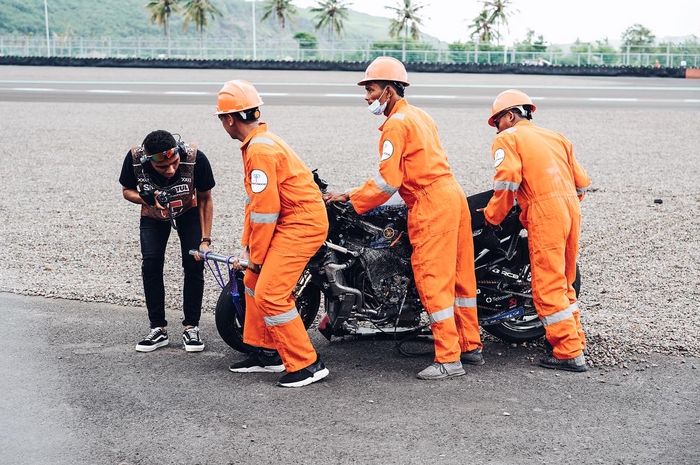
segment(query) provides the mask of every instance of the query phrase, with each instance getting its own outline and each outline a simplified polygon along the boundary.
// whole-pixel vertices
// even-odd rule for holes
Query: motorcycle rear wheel
[[[226,344],[240,352],[249,354],[254,348],[243,342],[243,333],[244,321],[241,322],[230,294],[232,280],[221,290],[215,309],[215,320],[217,331]],[[313,322],[320,307],[320,288],[312,283],[308,283],[297,299],[296,306],[307,330]],[[241,278],[237,279],[240,302],[245,313],[244,285]]]
[[[532,313],[528,313],[519,319],[508,320],[497,324],[483,327],[483,329],[492,335],[508,343],[519,343],[533,341],[541,338],[545,336],[545,329],[533,308]],[[581,279],[578,264],[577,266],[576,279],[573,284],[576,294],[580,295]]]

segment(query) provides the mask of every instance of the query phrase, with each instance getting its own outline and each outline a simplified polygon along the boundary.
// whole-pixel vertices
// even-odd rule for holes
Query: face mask
[[[384,90],[379,98],[374,101],[368,106],[368,110],[373,114],[378,116],[383,114],[386,107],[388,103],[388,98],[384,103],[380,103],[381,98],[384,94]]]

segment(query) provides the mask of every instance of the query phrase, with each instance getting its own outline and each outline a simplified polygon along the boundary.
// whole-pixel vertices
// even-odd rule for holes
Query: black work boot
[[[574,358],[566,359],[559,359],[550,354],[541,358],[539,362],[539,366],[551,369],[571,371],[574,372],[583,372],[587,371],[587,366],[585,360],[585,356],[582,354]]]
[[[473,350],[465,352],[462,352],[460,358],[462,362],[468,364],[477,366],[482,365],[485,363],[483,356],[482,349],[478,348]]]
[[[242,361],[233,364],[229,366],[229,371],[240,373],[266,373],[273,372],[278,373],[284,371],[285,367],[277,351],[273,350],[257,349],[249,354],[249,357]]]

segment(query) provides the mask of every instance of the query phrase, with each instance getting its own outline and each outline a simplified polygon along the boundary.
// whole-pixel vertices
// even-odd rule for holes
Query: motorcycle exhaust
[[[353,309],[361,309],[363,305],[363,297],[361,291],[355,288],[345,286],[339,283],[338,274],[348,267],[348,263],[342,264],[329,263],[324,266],[324,271],[325,271],[333,296],[348,295],[354,296],[354,300]]]

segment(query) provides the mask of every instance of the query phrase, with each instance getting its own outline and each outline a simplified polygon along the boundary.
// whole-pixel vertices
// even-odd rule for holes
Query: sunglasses
[[[493,119],[494,126],[498,129],[500,120],[510,112],[510,110],[509,110],[506,111],[500,114]]]
[[[147,156],[148,160],[158,163],[169,159],[177,155],[179,155],[179,151],[177,146],[165,151],[153,154]]]

